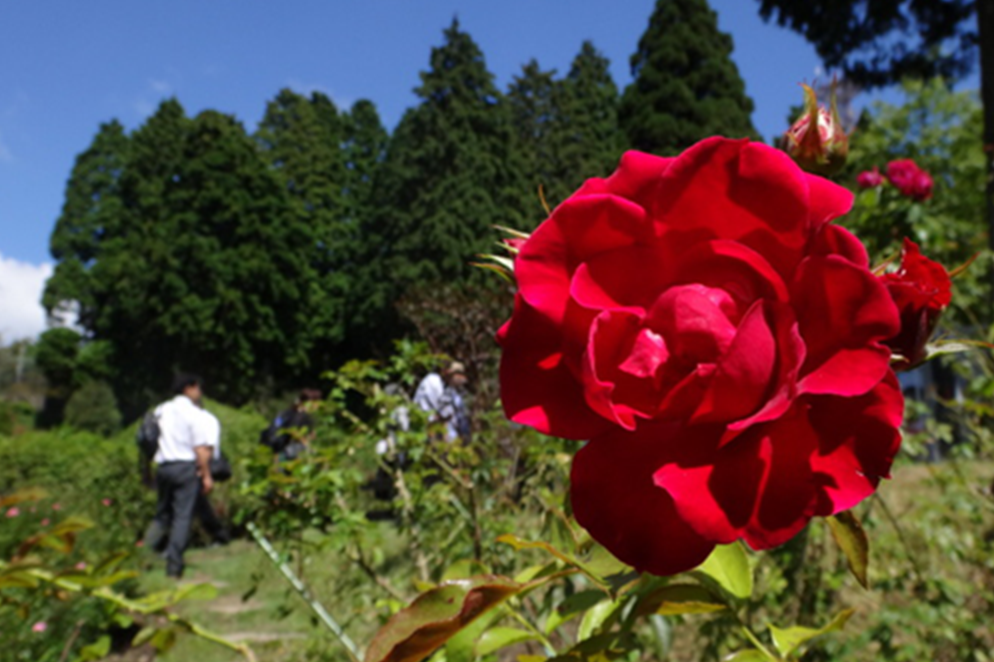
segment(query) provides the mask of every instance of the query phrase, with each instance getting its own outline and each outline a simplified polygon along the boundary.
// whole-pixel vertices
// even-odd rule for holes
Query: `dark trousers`
[[[188,543],[192,522],[196,508],[198,497],[201,493],[201,481],[197,473],[197,467],[195,461],[166,463],[159,465],[156,475],[158,494],[156,515],[146,539],[153,549],[164,532],[169,531],[166,551],[167,575],[180,576],[184,570],[183,554]],[[158,529],[158,534],[153,533],[152,529]]]
[[[214,542],[222,544],[226,544],[230,541],[230,536],[226,528],[217,515],[208,496],[199,491],[195,505],[195,516]]]

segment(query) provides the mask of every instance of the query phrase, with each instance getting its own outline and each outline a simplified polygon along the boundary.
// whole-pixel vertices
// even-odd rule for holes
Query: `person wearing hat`
[[[414,402],[421,410],[429,414],[429,422],[445,423],[445,441],[450,442],[458,438],[468,439],[470,431],[469,420],[463,399],[459,391],[467,382],[465,367],[460,361],[452,361],[439,373],[431,372],[424,377],[419,384],[415,393]]]

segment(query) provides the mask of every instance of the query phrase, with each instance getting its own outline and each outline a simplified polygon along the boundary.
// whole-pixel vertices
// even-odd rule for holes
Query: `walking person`
[[[414,396],[414,404],[429,415],[429,423],[444,423],[444,441],[451,442],[458,438],[468,441],[470,434],[470,420],[460,391],[467,383],[464,364],[458,361],[451,361],[440,373],[430,372],[419,383]]]
[[[179,374],[173,382],[174,398],[156,407],[155,412],[159,428],[158,449],[153,459],[156,466],[157,504],[156,515],[146,535],[146,544],[151,550],[156,548],[164,533],[168,530],[168,541],[165,552],[167,576],[177,578],[182,576],[184,569],[183,555],[189,539],[191,527],[199,494],[208,495],[214,487],[209,465],[214,451],[211,441],[210,422],[198,404],[202,397],[201,380],[194,374]]]
[[[227,545],[230,541],[230,534],[216,513],[207,493],[200,491],[197,495],[195,506],[195,516],[209,535],[215,545]],[[211,448],[211,456],[215,461],[221,458],[221,427],[220,422],[215,415],[203,407],[202,402],[198,402],[204,418],[204,428],[208,444]]]

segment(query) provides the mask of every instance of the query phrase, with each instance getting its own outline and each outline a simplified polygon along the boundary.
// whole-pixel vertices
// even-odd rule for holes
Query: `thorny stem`
[[[394,469],[395,485],[403,503],[402,515],[409,527],[411,534],[411,545],[420,580],[427,583],[430,579],[430,573],[427,560],[421,544],[420,528],[416,522],[413,513],[413,500],[404,480],[403,472],[399,466]]]
[[[76,623],[74,628],[64,647],[59,659],[59,662],[65,662],[73,645],[80,634],[82,626],[86,623],[81,620]]]
[[[906,538],[903,529],[887,504],[882,497],[879,492],[875,492],[874,496],[876,500],[880,505],[886,517],[895,530],[912,566],[919,584],[924,584],[924,576],[916,556]]]

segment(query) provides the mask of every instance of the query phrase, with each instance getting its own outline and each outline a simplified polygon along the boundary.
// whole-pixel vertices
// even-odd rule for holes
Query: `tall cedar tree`
[[[347,166],[342,148],[344,122],[333,102],[323,94],[313,93],[310,99],[284,88],[267,106],[265,114],[255,134],[264,158],[287,192],[293,225],[304,234],[298,235],[294,251],[297,259],[306,263],[319,274],[320,286],[311,294],[322,300],[314,308],[315,315],[311,320],[311,332],[317,342],[315,360],[327,365],[334,347],[343,340],[343,294],[349,285],[341,283],[348,241],[348,229],[345,222]]]
[[[268,168],[242,125],[230,117],[210,110],[197,116],[185,142],[180,165],[166,192],[173,232],[167,249],[178,270],[165,273],[172,285],[157,302],[162,309],[154,324],[167,341],[175,366],[186,365],[203,373],[213,393],[229,401],[239,402],[275,386],[284,386],[291,375],[307,369],[313,336],[311,323],[320,302],[317,272],[305,254],[313,236],[308,220],[291,211],[284,185]]]
[[[758,135],[750,119],[754,104],[745,93],[744,84],[731,57],[733,43],[730,36],[718,30],[716,14],[705,0],[657,0],[646,31],[640,39],[637,52],[630,59],[633,81],[624,91],[619,111],[619,120],[632,148],[661,155],[674,155],[707,136],[721,135],[734,138]]]
[[[563,144],[561,160],[565,167],[562,178],[568,194],[577,189],[587,178],[608,176],[617,165],[626,142],[618,123],[619,91],[609,72],[609,61],[599,53],[591,42],[585,41],[571,65],[570,71],[562,82],[561,118],[567,131]]]
[[[342,319],[345,341],[339,359],[365,354],[368,350],[361,314],[370,310],[371,287],[368,280],[363,281],[363,276],[369,276],[369,268],[364,263],[370,250],[363,233],[374,226],[374,217],[378,212],[374,184],[384,160],[389,138],[374,104],[367,100],[360,100],[354,104],[344,118],[343,147],[346,169],[344,194],[344,229],[346,233],[342,267],[331,284],[332,291],[337,298],[345,302]]]
[[[102,242],[118,233],[123,210],[120,187],[121,177],[128,159],[129,142],[120,123],[115,120],[101,125],[90,147],[77,157],[66,187],[64,204],[50,239],[50,251],[57,264],[52,275],[46,283],[41,303],[53,318],[68,323],[73,312],[79,312],[84,324],[93,317],[93,304],[90,268],[100,255]]]
[[[533,203],[527,207],[531,217],[526,221],[527,229],[534,227],[543,215],[539,194],[540,187],[547,203],[554,206],[564,199],[569,193],[568,186],[563,180],[563,142],[567,128],[562,116],[563,90],[561,83],[555,79],[555,70],[543,71],[534,59],[522,67],[521,73],[513,78],[506,96],[517,143],[516,147],[520,160],[521,178]]]
[[[478,252],[489,252],[496,237],[493,224],[521,226],[522,187],[513,147],[513,136],[507,106],[485,65],[483,55],[476,43],[455,22],[444,32],[445,44],[432,50],[429,71],[421,73],[422,85],[415,90],[421,102],[406,112],[394,133],[376,183],[375,197],[380,208],[362,233],[364,244],[363,275],[355,321],[372,325],[369,332],[394,333],[390,322],[375,317],[389,312],[400,293],[408,286],[434,282],[463,283],[470,280],[487,281],[471,263]]]

